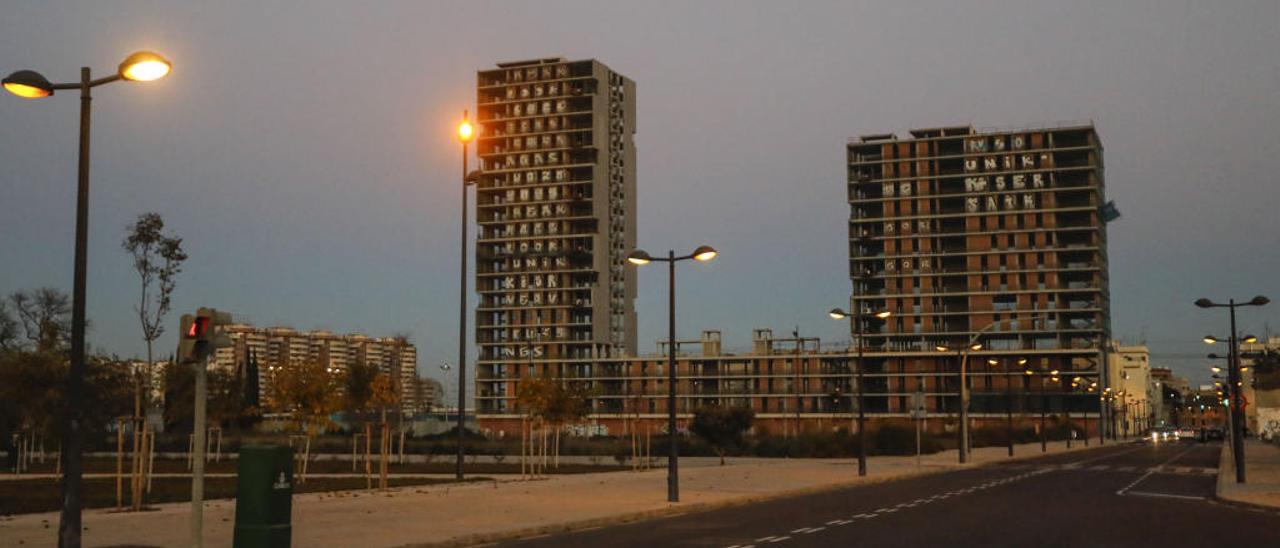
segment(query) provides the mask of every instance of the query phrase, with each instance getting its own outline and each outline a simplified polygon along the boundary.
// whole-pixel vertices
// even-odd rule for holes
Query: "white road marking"
[[[782,537],[777,537],[772,540],[768,541],[768,542],[772,543],[776,543],[788,540],[792,537],[789,536],[780,536]]]
[[[773,536],[766,536],[768,537],[764,537],[756,539],[756,542],[768,542],[773,541],[771,540],[777,537]]]
[[[814,527],[805,532],[805,534],[811,534],[825,530],[825,527]]]
[[[1116,492],[1117,495],[1122,496],[1132,488],[1146,479],[1156,471],[1156,468],[1151,468],[1144,474],[1128,485]],[[1157,468],[1174,460],[1191,451],[1194,448],[1187,448],[1187,449],[1175,455],[1157,466]]]
[[[1204,500],[1204,497],[1198,496],[1181,495],[1173,494],[1149,492],[1137,491],[1129,491],[1125,493],[1128,495],[1149,497],[1172,498],[1186,500]]]

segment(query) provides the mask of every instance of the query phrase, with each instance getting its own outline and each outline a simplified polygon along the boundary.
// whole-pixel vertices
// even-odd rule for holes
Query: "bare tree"
[[[9,301],[13,308],[22,327],[25,337],[40,351],[52,351],[69,346],[70,328],[70,297],[56,288],[44,287],[34,290],[20,291],[10,294]]]
[[[19,335],[19,321],[12,316],[7,301],[0,300],[0,352],[9,352],[18,350],[20,348]]]

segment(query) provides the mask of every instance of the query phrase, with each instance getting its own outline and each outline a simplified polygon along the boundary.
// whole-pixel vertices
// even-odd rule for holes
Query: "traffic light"
[[[219,326],[229,325],[232,321],[230,313],[219,312],[214,309],[201,307],[194,315],[185,315],[181,317],[179,346],[177,356],[180,363],[192,363],[201,361],[207,358],[216,348],[230,345],[230,339],[224,334],[220,333]]]

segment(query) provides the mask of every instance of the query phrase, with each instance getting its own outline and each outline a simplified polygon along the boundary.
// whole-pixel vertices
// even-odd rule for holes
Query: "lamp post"
[[[849,314],[839,308],[834,308],[828,314],[832,319],[850,319],[854,328],[857,350],[856,366],[857,370],[857,404],[858,452],[858,476],[867,476],[865,433],[865,383],[863,359],[864,355],[864,323],[867,319],[861,311],[855,315]],[[880,320],[887,319],[892,313],[886,310],[873,313],[870,315]]]
[[[637,249],[628,254],[627,260],[634,265],[643,266],[653,261],[668,262],[669,283],[668,318],[668,440],[669,444],[668,467],[668,502],[679,502],[678,471],[678,442],[676,434],[676,384],[677,380],[675,355],[676,349],[675,326],[675,266],[677,262],[691,259],[701,262],[712,261],[719,254],[712,247],[704,245],[697,248],[692,254],[677,257],[672,249],[666,258],[650,256],[647,252]]]
[[[468,171],[468,146],[475,136],[475,129],[468,117],[468,112],[464,110],[462,120],[457,127],[457,136],[462,145],[462,186],[460,261],[460,289],[458,357],[458,410],[456,426],[457,431],[456,442],[456,479],[464,480],[465,428],[466,358],[467,308],[467,226],[468,212],[467,187],[477,183],[480,171]]]
[[[969,447],[969,438],[968,409],[969,391],[967,387],[967,361],[970,351],[980,351],[984,346],[978,341],[985,333],[997,326],[1009,321],[1016,320],[1016,315],[1004,319],[993,321],[973,334],[965,345],[957,350],[957,355],[959,359],[959,394],[960,398],[959,407],[959,417],[960,425],[959,429],[958,458],[961,464],[966,463],[968,459]],[[934,348],[939,352],[945,353],[951,351],[947,345],[938,345]],[[1027,318],[1033,322],[1039,320],[1046,319],[1046,315],[1038,314]]]
[[[1006,420],[1007,453],[1010,458],[1014,455],[1013,424],[1012,412],[1013,402],[1012,394],[1011,367],[1006,360],[1004,369],[1005,393]],[[999,360],[993,358],[987,360],[989,365],[995,366],[1000,364]],[[1026,357],[1017,360],[1018,365],[1025,365],[1027,361]]]
[[[1040,388],[1039,417],[1039,428],[1040,440],[1042,448],[1042,453],[1047,452],[1047,436],[1045,420],[1046,416],[1047,397],[1045,392],[1043,380]],[[1030,368],[1026,368],[1023,372],[1025,376],[1029,377],[1034,374]],[[1019,362],[1025,365],[1025,358]],[[1024,405],[1026,401],[1026,395],[1024,390]],[[1029,389],[1029,380],[1026,385]]]
[[[1270,302],[1267,297],[1259,295],[1246,302],[1237,302],[1232,298],[1226,304],[1216,303],[1206,298],[1197,299],[1194,304],[1201,308],[1225,307],[1229,309],[1230,325],[1228,364],[1228,387],[1231,439],[1237,483],[1245,483],[1243,432],[1243,410],[1241,406],[1240,367],[1238,346],[1241,341],[1237,335],[1235,314],[1238,306],[1264,306]],[[1208,344],[1214,344],[1220,340],[1210,335],[1202,339]],[[1253,336],[1246,336],[1242,342],[1252,343],[1258,340]]]
[[[63,424],[61,457],[65,473],[62,484],[62,504],[59,525],[59,546],[79,546],[81,539],[81,491],[82,487],[81,432],[82,426],[81,411],[84,401],[85,349],[85,329],[90,144],[91,88],[121,80],[134,81],[153,81],[165,76],[172,70],[169,61],[152,52],[140,51],[130,55],[120,64],[116,74],[92,80],[90,67],[82,67],[79,82],[51,84],[41,73],[30,70],[18,70],[2,80],[3,87],[14,95],[29,99],[50,97],[58,90],[80,90],[80,118],[72,317],[71,350]]]
[[[981,334],[995,325],[993,322],[974,335],[967,344],[957,351],[957,355],[959,367],[958,375],[959,379],[959,405],[958,414],[960,424],[958,430],[958,457],[959,463],[963,464],[968,461],[969,443],[968,406],[967,371],[967,360],[969,352],[981,350],[984,346],[977,341]],[[943,353],[950,351],[949,346],[939,345],[934,348]]]
[[[444,380],[441,384],[442,392],[448,389],[446,383],[453,366],[446,362],[441,362],[438,366],[442,373]],[[447,404],[443,405],[445,415],[444,421],[447,423]],[[446,401],[444,392],[440,396],[440,400],[442,403]]]

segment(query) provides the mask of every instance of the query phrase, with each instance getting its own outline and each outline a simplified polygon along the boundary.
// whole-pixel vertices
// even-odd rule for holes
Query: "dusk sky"
[[[502,61],[555,56],[598,59],[637,82],[638,243],[652,253],[714,245],[722,255],[710,265],[683,265],[679,273],[679,335],[720,328],[728,350],[749,348],[751,328],[766,327],[844,344],[849,324],[829,320],[824,311],[848,303],[844,144],[857,135],[942,126],[1006,127],[1093,120],[1105,148],[1106,190],[1124,216],[1108,226],[1113,332],[1127,343],[1146,339],[1156,365],[1172,366],[1195,383],[1208,381],[1203,334],[1226,334],[1227,312],[1196,309],[1191,301],[1268,295],[1279,302],[1240,312],[1241,331],[1280,330],[1280,214],[1280,138],[1280,2],[1255,2],[510,2],[7,2],[0,23],[0,73],[35,68],[56,82],[74,80],[85,64],[104,77],[135,49],[154,49],[173,61],[173,74],[158,83],[116,83],[94,90],[89,290],[90,345],[123,356],[141,356],[145,350],[134,313],[138,278],[120,244],[126,225],[141,212],[159,211],[190,253],[168,322],[199,306],[217,307],[255,324],[385,335],[406,332],[419,348],[419,371],[439,377],[438,363],[456,363],[460,149],[452,131],[463,109],[473,108],[475,72]],[[72,91],[41,101],[0,98],[0,294],[43,285],[71,290],[78,102]],[[644,353],[665,333],[666,272],[650,266],[640,273],[639,340]],[[176,341],[170,332],[157,345],[166,357]]]

